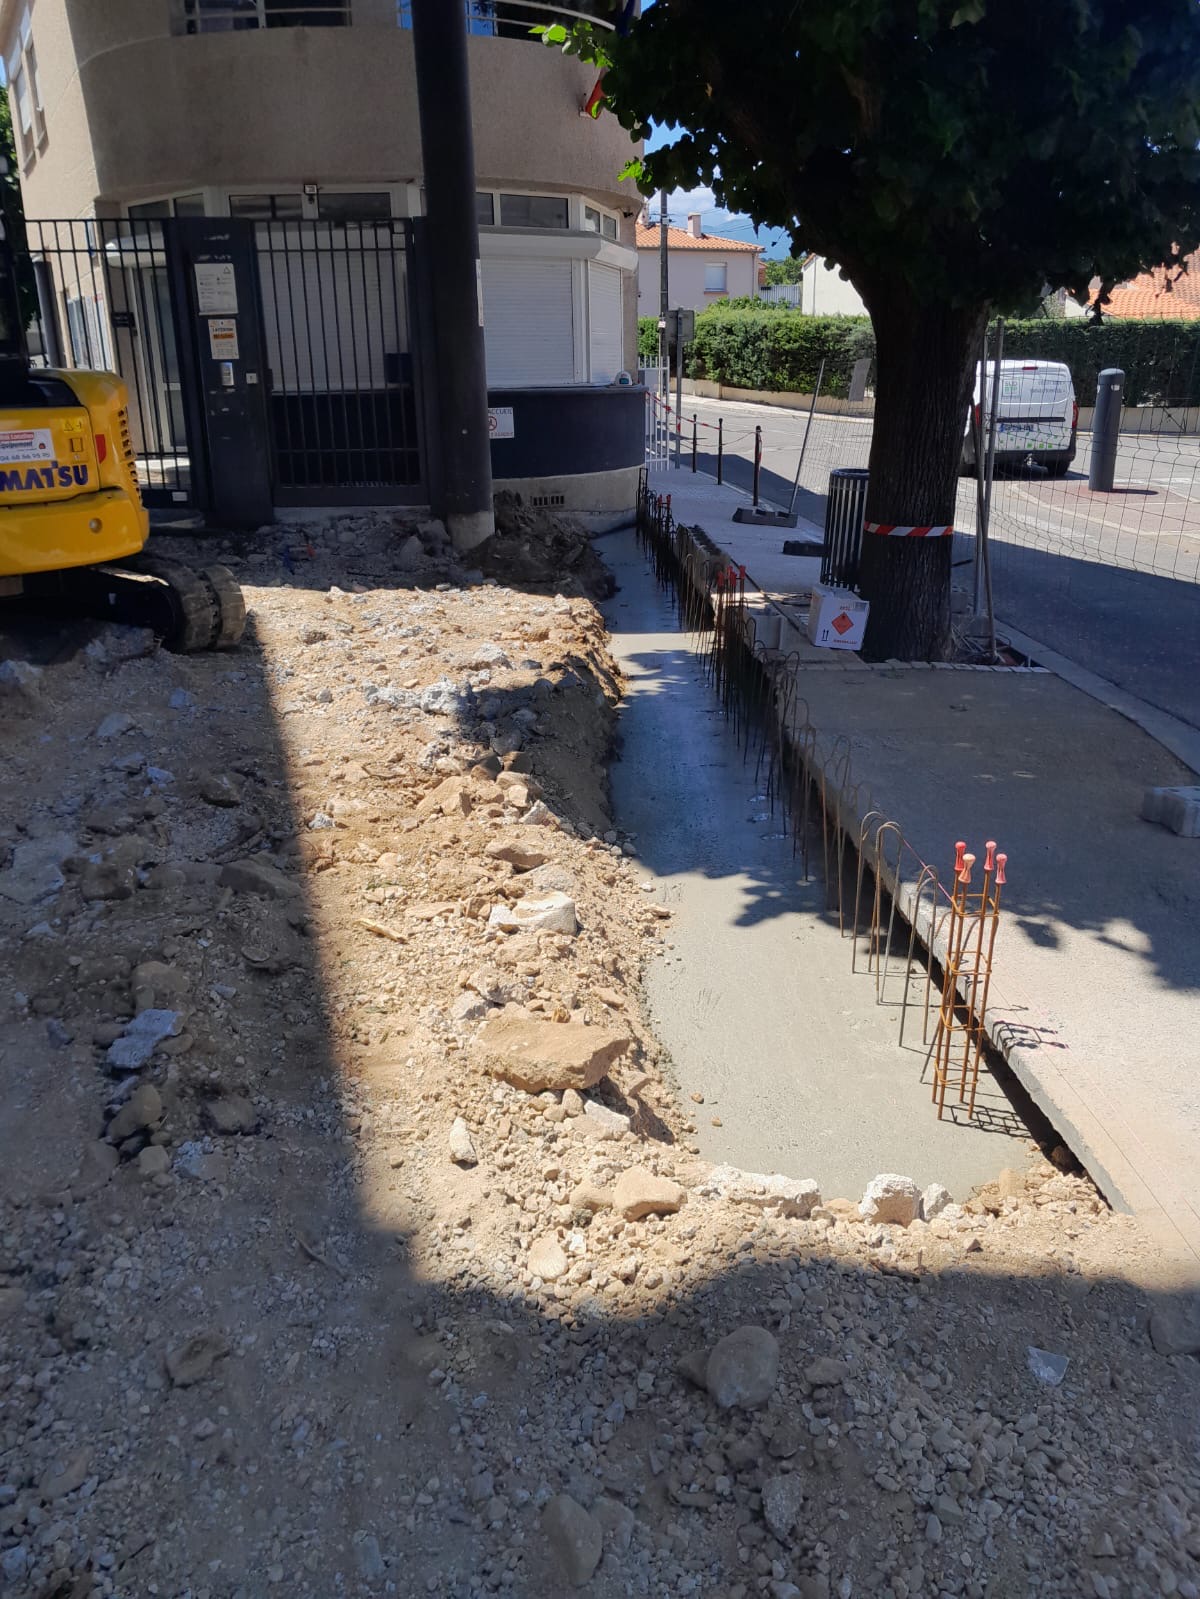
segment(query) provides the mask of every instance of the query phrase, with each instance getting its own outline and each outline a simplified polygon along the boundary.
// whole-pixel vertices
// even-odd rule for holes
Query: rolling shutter
[[[492,386],[569,384],[575,381],[572,287],[572,264],[568,261],[485,259],[483,263],[483,286],[487,379]]]
[[[624,366],[624,350],[622,300],[622,274],[618,269],[590,262],[588,266],[590,350],[590,378],[593,383],[611,383]]]

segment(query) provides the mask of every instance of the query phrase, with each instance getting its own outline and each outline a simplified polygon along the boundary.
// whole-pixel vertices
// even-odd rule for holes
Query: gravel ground
[[[133,629],[5,623],[2,654],[28,659],[2,686],[0,737],[0,932],[10,981],[0,999],[0,1592],[11,1595],[1197,1596],[1200,1592],[1197,1360],[1159,1352],[1147,1334],[1146,1244],[1087,1184],[1044,1163],[968,1197],[885,1183],[875,1200],[708,1167],[694,1151],[696,1104],[682,1103],[640,1009],[640,970],[670,931],[642,888],[607,813],[605,767],[620,688],[589,593],[602,579],[564,529],[516,523],[506,558],[520,561],[520,590],[461,570],[428,524],[419,533],[375,514],[301,530],[277,528],[238,566],[253,617],[246,643],[224,656],[171,658]],[[1200,1346],[1185,1326],[1159,1316],[1158,1348]],[[547,582],[549,560],[576,573],[566,593]]]

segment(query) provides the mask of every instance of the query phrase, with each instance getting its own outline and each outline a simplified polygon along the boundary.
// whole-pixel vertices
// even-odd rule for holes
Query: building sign
[[[50,429],[37,428],[0,431],[0,463],[25,463],[41,460],[52,461],[56,458]]]
[[[489,407],[488,415],[489,423],[489,437],[493,440],[511,439],[515,437],[514,418],[514,412],[512,407]]]
[[[232,262],[199,262],[194,265],[197,299],[197,309],[201,315],[234,315],[239,310],[234,266]]]
[[[224,318],[212,317],[208,322],[210,353],[214,360],[239,360],[239,349],[237,325],[235,318]]]

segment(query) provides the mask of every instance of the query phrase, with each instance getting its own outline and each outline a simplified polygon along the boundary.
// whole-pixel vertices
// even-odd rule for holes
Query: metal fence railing
[[[557,24],[569,27],[576,21],[587,21],[597,27],[611,30],[615,26],[610,8],[604,0],[575,0],[571,6],[548,4],[541,0],[459,0],[465,5],[467,30],[472,35],[521,39],[540,42],[540,36],[533,31],[536,27]],[[411,0],[397,0],[397,20],[402,28],[412,28]]]

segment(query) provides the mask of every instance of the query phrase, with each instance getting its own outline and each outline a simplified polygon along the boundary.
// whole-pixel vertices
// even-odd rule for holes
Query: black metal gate
[[[410,239],[405,221],[379,223],[275,222],[258,224],[258,256],[278,502],[288,505],[417,501],[422,497],[422,468],[409,306]]]
[[[253,314],[261,323],[266,401],[260,459],[271,456],[275,504],[292,505],[419,503],[426,493],[410,312],[411,223],[398,221],[343,223],[297,221],[261,223],[255,229]],[[212,408],[204,380],[231,323],[211,320],[191,291],[190,218],[27,221],[30,346],[34,360],[42,365],[116,370],[130,390],[130,425],[146,504],[206,510],[214,499],[209,466]],[[208,218],[207,228],[249,229],[249,224]]]
[[[181,349],[164,231],[171,222],[118,219],[79,219],[68,221],[26,221],[25,228],[36,304],[30,303],[29,338],[34,361],[45,366],[118,371],[130,392],[130,424],[143,496],[149,506],[184,506],[198,504],[197,442],[192,436],[184,390],[187,361]]]

